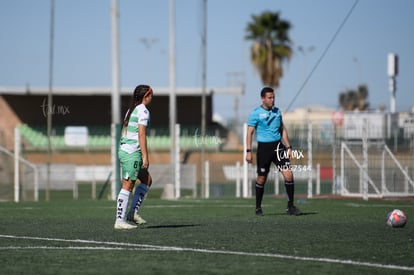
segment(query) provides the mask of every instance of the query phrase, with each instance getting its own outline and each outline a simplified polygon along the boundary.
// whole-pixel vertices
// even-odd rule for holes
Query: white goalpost
[[[348,144],[342,141],[341,146],[341,163],[340,188],[342,196],[361,197],[366,200],[370,198],[397,197],[411,196],[414,195],[414,181],[409,175],[406,168],[404,166],[391,151],[386,144],[379,145],[382,150],[378,152],[377,148],[370,148],[369,144],[364,145],[360,144]]]
[[[14,132],[15,136],[14,148],[14,152],[13,152],[2,146],[0,146],[0,161],[3,167],[8,169],[3,169],[1,177],[2,177],[2,183],[0,186],[1,193],[0,200],[13,200],[14,202],[18,202],[22,200],[28,200],[39,201],[39,172],[37,166],[21,157],[21,141],[19,128],[15,128]]]

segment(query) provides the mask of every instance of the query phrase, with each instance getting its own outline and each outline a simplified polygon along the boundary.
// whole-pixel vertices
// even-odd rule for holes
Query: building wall
[[[14,113],[21,122],[31,125],[46,125],[48,109],[53,114],[52,118],[53,124],[62,126],[69,125],[110,125],[112,120],[111,111],[111,96],[95,95],[76,96],[66,95],[57,95],[53,96],[53,103],[51,107],[47,105],[47,95],[13,95],[3,94],[2,97],[6,103],[10,106],[11,112]],[[177,123],[184,125],[201,125],[201,96],[177,96],[176,100],[177,106]],[[169,127],[169,96],[155,96],[149,108],[151,112],[151,125],[154,127]],[[206,96],[206,121],[207,125],[212,124],[212,96]],[[131,101],[130,96],[121,96],[121,121]]]
[[[10,150],[13,148],[14,144],[14,128],[21,123],[20,119],[19,119],[6,101],[0,95],[0,144]]]

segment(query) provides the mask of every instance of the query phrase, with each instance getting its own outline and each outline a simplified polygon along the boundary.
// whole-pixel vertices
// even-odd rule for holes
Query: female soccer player
[[[153,95],[153,91],[151,87],[147,85],[138,85],[133,92],[132,102],[127,112],[123,122],[122,130],[119,148],[118,152],[121,165],[122,181],[122,187],[118,195],[117,201],[116,218],[114,229],[132,229],[138,227],[134,224],[131,224],[126,221],[126,212],[130,195],[137,179],[141,182],[136,188],[131,208],[137,216],[148,189],[152,183],[152,179],[148,171],[149,163],[146,137],[150,119],[150,113],[146,107],[151,103]]]

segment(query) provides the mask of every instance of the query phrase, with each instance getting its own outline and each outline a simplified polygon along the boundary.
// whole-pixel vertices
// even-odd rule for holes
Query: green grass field
[[[285,199],[266,196],[264,200],[264,217],[254,216],[254,199],[237,199],[199,200],[185,199],[177,201],[165,201],[150,197],[146,200],[141,213],[148,223],[135,230],[117,231],[113,229],[115,206],[115,201],[69,200],[54,200],[47,202],[0,203],[0,274],[203,274],[399,274],[414,273],[414,225],[410,219],[414,214],[414,203],[409,201],[322,199],[299,200],[296,205],[306,214],[298,217],[284,215]],[[385,226],[386,213],[395,208],[406,210],[408,218],[407,225],[399,230]]]

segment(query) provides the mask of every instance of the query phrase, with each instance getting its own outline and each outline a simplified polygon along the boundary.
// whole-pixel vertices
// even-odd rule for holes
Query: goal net
[[[361,143],[348,143],[342,142],[341,147],[341,172],[340,181],[341,195],[348,196],[362,197],[366,199],[370,197],[401,197],[414,195],[414,182],[410,176],[409,167],[410,160],[400,156],[398,157],[393,154],[386,144],[382,143],[376,143],[365,146]]]
[[[15,174],[16,160],[14,153],[2,146],[0,146],[0,201],[38,201],[38,180],[37,169],[35,165],[17,155],[17,166],[19,170],[17,174]]]

